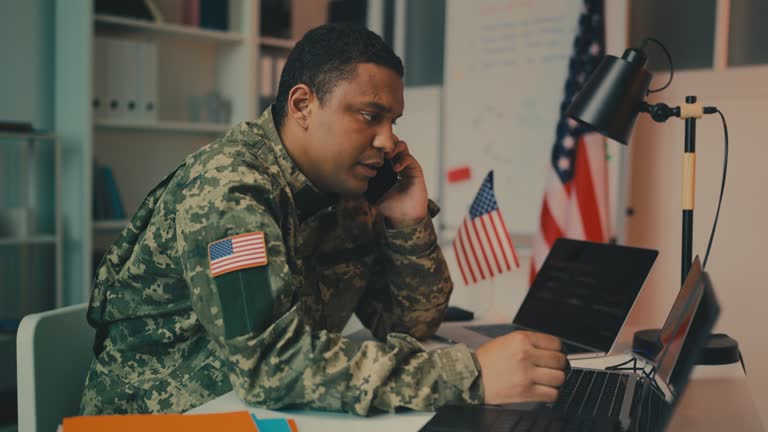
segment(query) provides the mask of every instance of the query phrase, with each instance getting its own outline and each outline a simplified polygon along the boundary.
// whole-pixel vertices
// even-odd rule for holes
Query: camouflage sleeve
[[[200,321],[216,344],[236,393],[246,403],[271,408],[298,407],[350,412],[361,415],[403,407],[419,410],[431,410],[443,405],[482,402],[481,380],[475,356],[463,345],[426,352],[414,338],[401,334],[389,335],[385,343],[372,341],[356,343],[336,333],[311,328],[302,316],[301,306],[296,301],[300,281],[294,281],[286,260],[286,251],[276,217],[280,211],[271,202],[267,182],[251,173],[236,173],[196,178],[183,189],[176,215],[177,223],[176,236],[185,276],[191,289],[192,305]],[[250,232],[262,232],[266,241],[268,264],[240,269],[212,277],[208,253],[209,244],[224,238]],[[217,185],[229,183],[234,185],[223,189]]]
[[[383,340],[387,334],[394,332],[405,333],[420,339],[428,338],[436,331],[442,321],[453,287],[447,265],[437,242],[437,237],[431,218],[438,214],[439,208],[430,200],[430,217],[425,218],[421,223],[406,229],[387,229],[382,221],[378,221],[377,225],[382,246],[375,270],[376,275],[372,277],[356,313],[364,325],[369,328],[376,337]]]

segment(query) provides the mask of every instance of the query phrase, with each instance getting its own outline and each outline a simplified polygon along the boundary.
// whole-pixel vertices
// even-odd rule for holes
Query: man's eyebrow
[[[390,108],[382,104],[376,102],[370,101],[369,102],[365,102],[364,101],[363,106],[370,109],[375,110],[382,112],[386,112],[387,113],[391,111]]]
[[[363,103],[363,107],[385,113],[392,113],[392,110],[388,107],[384,105],[377,102],[371,101]],[[398,114],[395,118],[398,118],[402,116],[402,114]]]

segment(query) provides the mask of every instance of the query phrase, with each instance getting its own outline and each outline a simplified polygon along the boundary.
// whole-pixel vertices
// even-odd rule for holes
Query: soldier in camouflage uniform
[[[429,337],[439,326],[453,287],[430,220],[438,210],[428,199],[421,169],[404,144],[392,132],[392,125],[403,109],[402,63],[379,37],[367,30],[330,24],[311,31],[296,46],[285,65],[277,101],[255,122],[243,122],[189,157],[151,191],[98,268],[87,318],[96,329],[95,358],[86,382],[81,409],[84,414],[186,411],[232,390],[246,403],[270,408],[301,407],[365,414],[403,407],[428,411],[443,405],[553,398],[533,391],[542,384],[556,395],[557,381],[528,379],[524,373],[501,389],[481,376],[481,367],[496,371],[522,364],[547,363],[547,372],[560,370],[559,340],[541,335],[520,336],[512,342],[497,339],[476,356],[463,344],[426,352],[416,339]],[[374,207],[361,197],[386,156],[404,179]],[[379,341],[356,343],[339,334],[354,312]],[[523,341],[529,353],[547,351],[547,362],[520,355]],[[517,386],[531,384],[524,395]]]

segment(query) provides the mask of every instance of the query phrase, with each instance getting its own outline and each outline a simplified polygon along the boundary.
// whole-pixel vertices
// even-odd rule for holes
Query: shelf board
[[[292,49],[297,41],[289,39],[261,36],[259,40],[260,45],[266,47],[277,48]]]
[[[0,237],[0,246],[5,245],[18,245],[41,244],[55,244],[57,239],[55,235],[34,235],[30,237],[8,238],[4,238]]]
[[[148,122],[105,119],[95,119],[94,126],[100,130],[128,130],[140,132],[145,131],[175,132],[180,133],[215,134],[219,134],[225,132],[230,126],[226,124],[212,123],[174,122],[166,121]]]
[[[144,20],[101,14],[94,14],[94,21],[96,24],[113,26],[172,35],[184,37],[203,39],[228,43],[242,43],[245,39],[243,34],[235,32],[205,29],[184,25],[169,23],[160,23]]]
[[[46,132],[18,132],[0,131],[0,138],[19,139],[41,139],[52,140],[56,139],[56,135]]]
[[[127,226],[130,221],[127,219],[119,219],[115,220],[97,220],[92,223],[93,230],[102,231],[116,231],[121,230]]]

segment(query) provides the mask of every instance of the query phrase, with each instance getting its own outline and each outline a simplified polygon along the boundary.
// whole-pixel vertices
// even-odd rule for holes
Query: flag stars
[[[605,164],[583,164],[576,161],[576,148],[582,149],[583,142],[578,141],[591,130],[579,122],[565,116],[565,112],[584,83],[596,69],[605,52],[604,37],[603,33],[605,20],[602,14],[603,6],[598,1],[586,0],[582,5],[582,14],[579,19],[577,33],[569,60],[569,67],[565,85],[565,96],[560,106],[560,118],[557,125],[555,138],[551,141],[552,153],[548,162],[550,172],[554,173],[553,184],[548,185],[544,196],[538,236],[541,241],[534,242],[534,249],[531,262],[531,278],[535,276],[543,260],[536,257],[545,257],[552,246],[550,233],[562,233],[570,235],[572,222],[577,219],[583,222],[581,227],[574,226],[577,230],[581,230],[584,240],[603,242],[607,233],[606,225],[601,209],[607,201],[607,188],[599,187],[593,180],[605,178]],[[588,145],[589,158],[605,157],[605,147]],[[581,185],[590,189],[582,188],[575,194],[576,178],[592,180]],[[565,221],[568,225],[560,226],[557,221]],[[563,188],[570,192],[562,193]],[[606,0],[601,3],[607,3],[611,0]]]
[[[601,50],[599,43],[593,42],[590,47],[590,54],[594,56],[598,56],[600,54]]]

